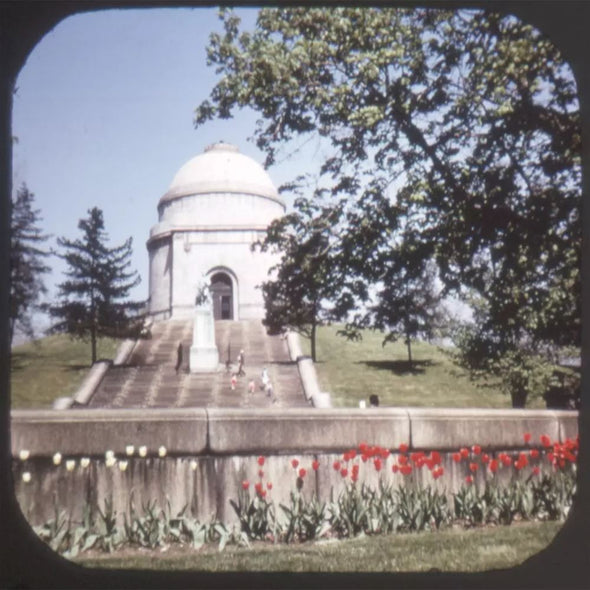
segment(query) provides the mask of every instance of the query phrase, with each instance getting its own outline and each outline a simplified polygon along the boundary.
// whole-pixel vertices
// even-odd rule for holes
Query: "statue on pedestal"
[[[189,366],[191,373],[200,372],[212,372],[217,371],[219,362],[219,356],[217,347],[215,341],[215,332],[212,297],[211,296],[209,283],[205,277],[202,277],[197,284],[197,293],[195,301],[195,314],[193,328],[193,340],[190,352]]]

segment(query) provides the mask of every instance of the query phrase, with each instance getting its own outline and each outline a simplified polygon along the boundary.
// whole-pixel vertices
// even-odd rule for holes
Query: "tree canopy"
[[[341,242],[338,229],[342,212],[338,206],[326,207],[304,197],[296,199],[293,212],[271,223],[262,243],[256,245],[264,251],[271,250],[280,256],[280,262],[270,270],[271,279],[262,284],[266,315],[263,322],[271,334],[293,329],[309,337],[311,341],[311,357],[316,361],[316,331],[318,326],[326,322],[345,318],[354,305],[358,297],[364,297],[365,283],[352,280],[341,268]]]
[[[130,290],[141,282],[137,272],[129,270],[132,250],[131,237],[120,246],[109,247],[102,211],[96,207],[88,211],[88,217],[80,220],[78,226],[82,236],[74,241],[63,237],[57,240],[61,252],[57,255],[67,262],[66,280],[58,286],[58,303],[49,307],[49,314],[58,320],[50,330],[54,332],[65,332],[75,337],[90,338],[92,364],[97,360],[96,344],[98,336],[125,337],[137,334],[136,313],[144,304],[128,300]]]
[[[481,332],[492,335],[498,351],[514,349],[523,338],[536,342],[579,346],[581,335],[581,220],[580,117],[575,81],[559,52],[539,31],[513,17],[480,10],[333,8],[272,8],[260,10],[254,31],[241,30],[239,19],[230,11],[221,11],[224,32],[211,34],[207,58],[220,76],[209,97],[196,108],[195,125],[219,118],[228,118],[245,106],[261,115],[253,134],[257,145],[266,153],[266,165],[310,137],[318,137],[330,150],[320,169],[323,190],[333,199],[347,199],[356,222],[345,226],[349,251],[359,248],[366,256],[372,249],[371,206],[382,208],[385,199],[416,221],[410,236],[419,256],[412,257],[417,266],[434,259],[446,294],[476,294],[483,302],[478,320]],[[367,263],[361,273],[370,281],[373,271]]]
[[[23,332],[27,337],[33,337],[34,333],[31,314],[38,306],[41,295],[47,292],[43,280],[43,275],[51,269],[43,262],[50,252],[42,247],[49,237],[43,234],[39,226],[41,220],[40,211],[34,208],[34,194],[30,191],[24,182],[17,191],[12,204],[10,258],[10,299],[9,322],[9,337],[11,343],[16,330]]]

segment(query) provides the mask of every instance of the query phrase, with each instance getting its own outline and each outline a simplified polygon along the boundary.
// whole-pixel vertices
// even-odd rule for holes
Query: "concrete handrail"
[[[126,363],[130,356],[137,343],[137,340],[127,339],[121,343],[119,347],[116,355],[113,361],[113,365],[121,365]]]
[[[73,397],[74,404],[87,405],[96,390],[100,384],[104,376],[112,364],[112,361],[102,360],[103,361],[98,361],[93,364],[81,385]]]

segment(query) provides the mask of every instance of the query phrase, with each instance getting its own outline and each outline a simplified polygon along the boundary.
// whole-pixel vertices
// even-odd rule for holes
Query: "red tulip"
[[[531,449],[529,453],[532,459],[533,458],[537,458],[539,455],[539,451],[536,449]]]
[[[259,466],[263,466],[265,462],[265,457],[263,456],[259,456],[257,460]]]
[[[264,477],[264,472],[261,468],[258,472],[259,477],[262,478]]]
[[[530,441],[532,437],[531,433],[527,432],[523,434],[524,442],[528,444]]]
[[[266,485],[267,485],[268,490],[272,490],[273,485],[272,482],[269,481]]]
[[[382,463],[380,459],[378,458],[377,457],[374,461],[374,466],[376,470],[376,471],[380,471],[382,467]]]
[[[409,448],[407,444],[405,443],[401,443],[399,446],[399,450],[401,453],[405,453],[407,452]]]
[[[473,445],[472,448],[472,452],[476,455],[480,455],[482,450],[480,445]]]
[[[455,453],[453,453],[452,457],[454,462],[457,463],[459,463],[461,460],[461,454],[457,452]]]
[[[343,478],[347,477],[348,473],[348,470],[346,468],[342,468],[340,471],[340,473]]]
[[[341,467],[341,463],[338,461],[336,461],[333,463],[333,467],[335,471],[339,471]]]
[[[291,462],[293,468],[296,469],[298,467],[299,463],[300,462],[296,459],[293,459]]]
[[[479,467],[477,463],[470,463],[469,465],[469,469],[474,473],[478,470],[478,466]]]
[[[540,438],[540,440],[542,444],[544,447],[548,447],[551,446],[551,439],[546,435],[541,435]]]
[[[303,479],[306,475],[306,469],[302,468],[299,471],[299,477]]]
[[[470,475],[469,475],[465,478],[465,482],[468,484],[473,484],[473,477]]]
[[[315,472],[316,471],[319,469],[319,462],[316,460],[315,459],[312,463],[312,468]]]
[[[242,487],[245,491],[246,490],[249,488],[250,483],[246,480],[245,479],[242,483]]]

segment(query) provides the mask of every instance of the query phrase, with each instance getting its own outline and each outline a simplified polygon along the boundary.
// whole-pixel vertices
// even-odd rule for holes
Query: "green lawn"
[[[367,400],[372,393],[379,396],[381,405],[393,406],[509,408],[511,400],[490,382],[485,388],[470,380],[468,373],[453,363],[449,355],[436,346],[421,342],[413,342],[414,367],[409,370],[405,345],[399,342],[382,346],[382,335],[371,331],[365,331],[361,342],[350,342],[337,335],[338,326],[320,327],[318,334],[318,361],[316,365],[321,388],[331,393],[333,405],[337,407],[357,407],[360,400]],[[55,335],[16,347],[12,350],[12,408],[49,408],[56,397],[73,395],[90,367],[90,344],[61,335]],[[98,358],[113,358],[121,341],[102,338],[98,344]],[[542,398],[528,401],[528,407],[545,408]],[[303,351],[309,354],[309,342],[302,338]]]
[[[509,396],[505,395],[490,381],[483,387],[470,379],[468,373],[453,363],[448,354],[438,347],[424,342],[412,342],[413,369],[408,368],[407,347],[400,341],[382,346],[383,335],[366,329],[360,342],[351,342],[337,335],[339,327],[334,325],[319,328],[318,332],[316,368],[322,391],[331,392],[332,402],[335,407],[357,407],[360,400],[367,400],[371,394],[378,394],[381,405],[391,406],[509,408],[511,404]],[[527,401],[527,407],[544,409],[545,405],[541,398]],[[310,354],[309,341],[301,337],[304,353]]]
[[[66,335],[54,335],[13,348],[11,360],[11,408],[49,408],[57,397],[72,395],[80,384],[90,367],[91,352],[90,343],[72,339]],[[99,340],[97,346],[98,358],[113,359],[121,341],[103,338]]]
[[[248,571],[279,572],[392,572],[427,571],[434,568],[444,571],[480,571],[514,566],[547,547],[563,524],[558,522],[523,523],[506,526],[480,528],[468,530],[450,529],[434,533],[423,533],[388,535],[333,541],[288,545],[257,544],[250,548],[227,547],[220,553],[215,546],[195,550],[185,547],[154,552],[128,549],[111,554],[83,553],[75,559],[77,563],[91,567],[152,569],[159,570],[195,570],[211,572]]]

